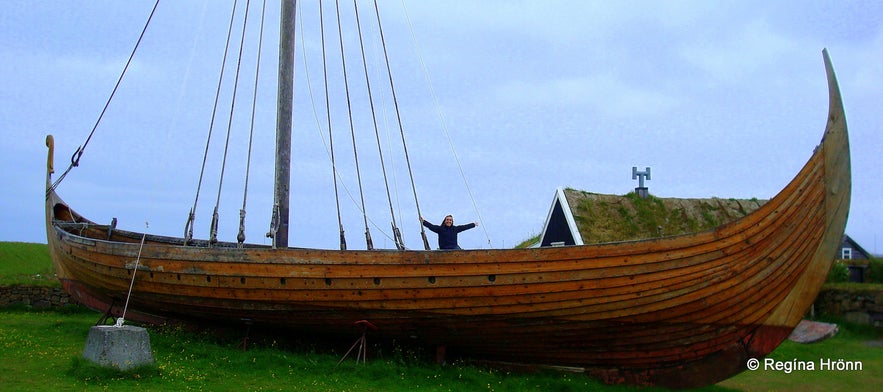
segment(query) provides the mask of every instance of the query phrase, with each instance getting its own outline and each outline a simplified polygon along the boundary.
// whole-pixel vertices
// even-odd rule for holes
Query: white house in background
[[[868,260],[874,257],[848,235],[844,235],[841,243],[840,254],[836,257],[841,260]]]

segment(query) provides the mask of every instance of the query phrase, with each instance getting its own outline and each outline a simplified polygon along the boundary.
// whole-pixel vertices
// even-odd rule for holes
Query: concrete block
[[[152,354],[149,335],[145,328],[133,326],[111,326],[103,325],[91,327],[87,339],[83,354],[84,357],[101,366],[116,368],[120,370],[125,370],[154,363],[154,359]]]

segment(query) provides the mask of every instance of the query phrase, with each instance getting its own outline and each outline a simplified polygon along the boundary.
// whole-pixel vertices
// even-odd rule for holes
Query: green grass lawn
[[[186,331],[181,329],[149,327],[152,349],[156,362],[155,366],[121,372],[100,368],[81,358],[86,336],[99,317],[98,313],[73,306],[65,310],[37,311],[21,307],[0,309],[0,383],[5,391],[58,390],[121,390],[131,388],[161,391],[415,391],[656,391],[662,389],[604,385],[581,374],[551,372],[537,373],[516,373],[460,363],[443,366],[436,365],[418,351],[395,347],[391,349],[371,346],[367,364],[356,363],[352,356],[339,365],[337,363],[348,345],[304,344],[292,345],[267,335],[254,341],[247,352],[240,349],[241,335]],[[812,361],[817,363],[816,370],[791,372],[768,370],[748,371],[716,385],[698,389],[704,391],[869,391],[883,384],[883,348],[869,346],[866,342],[882,338],[878,329],[842,324],[840,335],[823,342],[806,345],[787,341],[768,357],[784,362]],[[820,370],[817,362],[823,358],[861,362],[863,369],[859,371]]]
[[[633,391],[637,388],[622,386],[607,386],[581,375],[552,372],[525,374],[500,371],[458,363],[441,367],[426,360],[421,354],[404,349],[394,349],[385,353],[370,348],[367,364],[356,363],[352,356],[339,365],[337,363],[346,347],[331,348],[287,347],[271,339],[258,341],[247,351],[240,350],[240,337],[220,337],[214,334],[190,332],[177,329],[149,328],[155,366],[121,372],[98,368],[81,357],[88,331],[100,314],[77,307],[62,311],[36,311],[20,308],[0,310],[0,381],[4,391],[62,390],[125,390],[131,388],[155,391],[485,391]]]

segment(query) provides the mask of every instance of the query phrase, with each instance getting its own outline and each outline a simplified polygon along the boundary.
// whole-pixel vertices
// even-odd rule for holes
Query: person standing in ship
[[[423,226],[438,234],[438,248],[444,250],[451,250],[460,249],[457,238],[458,233],[478,226],[478,222],[474,222],[463,225],[453,225],[453,219],[452,215],[447,215],[444,219],[442,225],[435,225],[420,217],[419,220]]]

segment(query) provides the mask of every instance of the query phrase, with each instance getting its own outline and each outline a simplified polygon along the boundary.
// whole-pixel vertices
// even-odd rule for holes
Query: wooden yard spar
[[[839,88],[826,50],[824,56],[830,98],[826,129],[822,141],[803,168],[781,192],[756,211],[740,219],[708,231],[686,235],[625,242],[545,248],[436,251],[388,249],[366,250],[289,248],[281,218],[272,246],[201,241],[131,232],[92,222],[71,209],[58,195],[51,183],[51,145],[47,172],[46,216],[47,240],[58,277],[73,299],[93,309],[120,315],[141,239],[145,238],[127,319],[153,322],[172,319],[214,323],[235,323],[246,317],[260,324],[291,328],[305,334],[353,336],[355,321],[367,320],[377,327],[376,336],[443,346],[469,357],[500,361],[577,367],[607,382],[690,387],[715,383],[745,370],[747,359],[764,357],[789,335],[812,303],[827,275],[845,228],[851,193],[849,145]],[[277,174],[276,202],[280,212],[287,201],[287,174]],[[287,0],[283,25],[295,15]],[[279,113],[281,135],[291,120]],[[291,94],[288,87],[280,86],[280,100]]]

